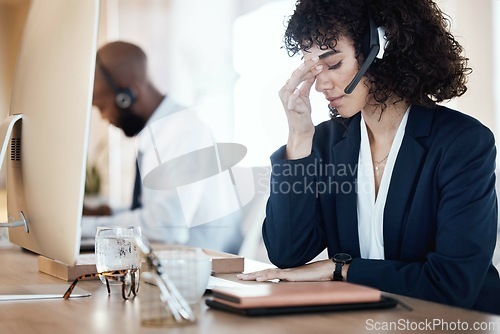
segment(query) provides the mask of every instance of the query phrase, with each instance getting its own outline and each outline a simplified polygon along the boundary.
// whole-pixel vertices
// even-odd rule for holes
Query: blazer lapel
[[[360,145],[360,113],[353,117],[345,131],[343,139],[333,146],[332,151],[333,160],[337,171],[335,179],[338,190],[336,196],[337,225],[340,244],[340,251],[349,253],[354,257],[360,257],[358,229],[356,184],[358,161]]]
[[[384,251],[386,259],[395,259],[399,258],[401,243],[401,235],[406,222],[410,204],[412,200],[420,172],[421,166],[425,158],[427,151],[415,138],[429,136],[432,124],[433,110],[412,106],[409,114],[404,136],[395,164],[388,191],[384,213],[384,225],[383,229],[384,241]]]

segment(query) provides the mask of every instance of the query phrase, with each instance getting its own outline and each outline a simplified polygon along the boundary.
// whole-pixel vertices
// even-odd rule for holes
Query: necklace
[[[377,162],[375,161],[373,161],[374,164],[374,168],[376,172],[378,172],[380,167],[378,166],[382,163],[387,159],[389,154],[387,154],[383,159]]]

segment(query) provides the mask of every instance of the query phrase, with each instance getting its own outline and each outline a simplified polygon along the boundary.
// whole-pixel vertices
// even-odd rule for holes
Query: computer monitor
[[[9,116],[3,123],[1,128],[9,146],[4,145],[7,180],[7,202],[9,223],[26,219],[28,231],[21,227],[9,227],[10,241],[24,248],[69,265],[74,264],[80,248],[81,220],[83,203],[86,159],[89,133],[98,24],[99,0],[32,0],[24,29],[16,66]]]

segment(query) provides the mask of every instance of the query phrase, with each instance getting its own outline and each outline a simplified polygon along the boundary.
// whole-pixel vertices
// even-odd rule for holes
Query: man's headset
[[[381,26],[377,27],[374,21],[370,12],[368,12],[369,22],[369,29],[366,33],[364,38],[363,47],[363,54],[365,58],[364,62],[361,66],[358,72],[353,79],[349,85],[345,88],[344,92],[350,95],[368,69],[370,65],[374,62],[375,58],[382,59],[388,42],[386,38],[385,32],[385,28]]]
[[[115,94],[115,105],[120,109],[126,109],[133,105],[136,100],[136,96],[133,91],[129,88],[124,88],[118,87],[112,78],[110,73],[102,63],[99,59],[99,57],[96,57],[96,64],[100,69],[106,81]]]

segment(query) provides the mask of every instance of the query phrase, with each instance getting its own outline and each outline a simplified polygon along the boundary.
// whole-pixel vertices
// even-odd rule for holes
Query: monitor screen
[[[21,227],[9,227],[9,237],[12,242],[34,252],[70,265],[74,264],[80,248],[81,220],[84,191],[85,168],[90,124],[91,105],[97,38],[99,0],[32,0],[30,6],[17,59],[9,116],[21,118],[12,124],[12,130],[7,139],[10,143],[6,156],[8,222],[27,219],[28,233]]]

